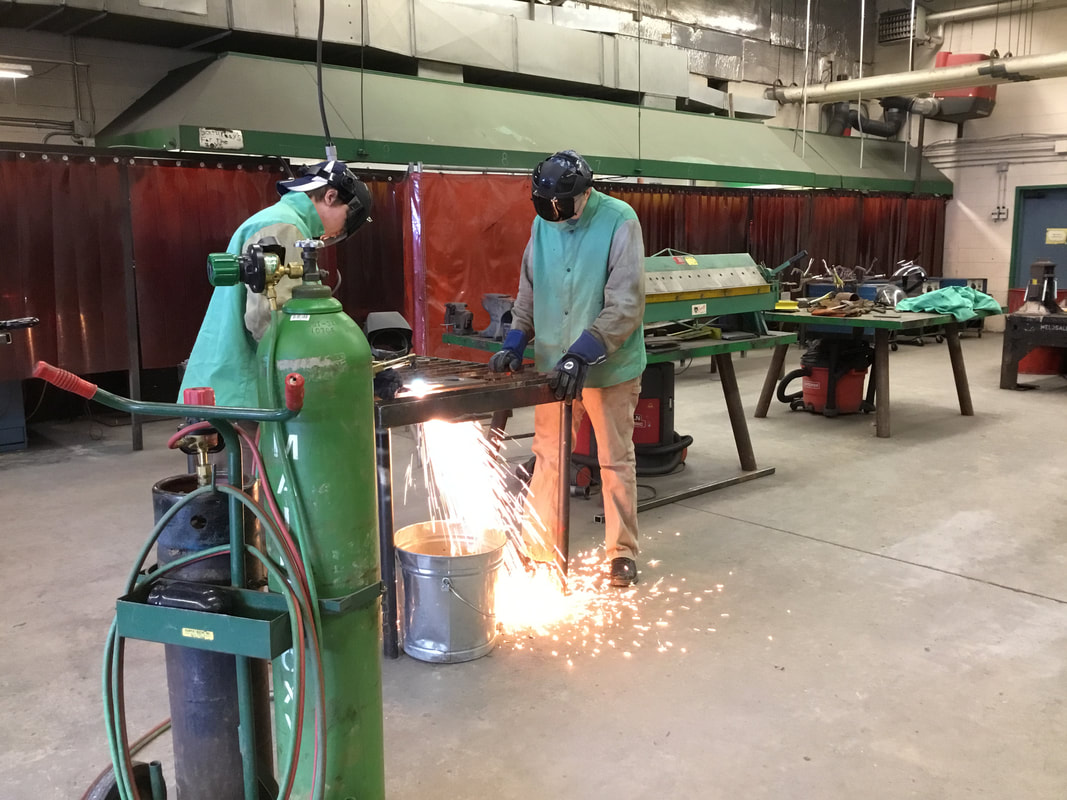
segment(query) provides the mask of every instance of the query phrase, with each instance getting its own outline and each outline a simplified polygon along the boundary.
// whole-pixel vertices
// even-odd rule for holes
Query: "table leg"
[[[385,657],[395,659],[399,657],[399,646],[395,543],[391,488],[391,447],[389,429],[377,427],[375,432],[378,487],[378,505],[381,579],[383,584],[382,611],[383,651]]]
[[[785,359],[789,344],[783,344],[775,346],[754,415],[757,418],[765,418],[783,369]]]
[[[961,345],[959,339],[959,323],[951,322],[945,326],[945,333],[957,391],[961,414],[967,416],[973,416],[974,412],[969,389],[969,385],[964,363]]]
[[[507,409],[503,410],[497,410],[492,413],[489,432],[487,437],[494,454],[499,454],[503,441],[506,437],[506,427],[507,421],[513,414],[512,410]]]
[[[1019,364],[1022,357],[1026,355],[1027,342],[1016,341],[1010,316],[1003,335],[1002,359],[999,385],[1001,389],[1018,389],[1018,378]]]
[[[731,355],[727,353],[714,356],[725,400],[742,469],[748,471],[757,469],[756,462],[744,413]],[[775,370],[772,363],[771,369]]]
[[[889,331],[881,328],[875,328],[875,335],[874,374],[875,394],[876,436],[880,438],[890,438],[890,401],[889,378]]]

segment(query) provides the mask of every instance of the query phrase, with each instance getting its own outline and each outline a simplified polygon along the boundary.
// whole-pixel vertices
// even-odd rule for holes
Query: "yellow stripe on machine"
[[[669,293],[650,294],[646,295],[646,303],[654,303],[738,296],[768,293],[772,290],[769,284],[757,285],[719,289],[714,289]]]

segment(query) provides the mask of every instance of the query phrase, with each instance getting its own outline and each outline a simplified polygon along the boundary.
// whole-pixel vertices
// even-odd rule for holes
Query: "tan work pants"
[[[573,403],[572,428],[574,438],[585,415],[589,416],[597,441],[605,516],[605,544],[608,560],[620,556],[635,558],[639,551],[638,544],[636,466],[633,443],[634,415],[640,392],[641,379],[639,377],[610,387],[583,389],[582,398]],[[556,403],[535,406],[535,431],[532,447],[536,462],[531,483],[531,502],[547,531],[546,544],[558,546],[561,534],[558,511],[560,408]],[[569,480],[569,465],[564,465],[563,480]]]

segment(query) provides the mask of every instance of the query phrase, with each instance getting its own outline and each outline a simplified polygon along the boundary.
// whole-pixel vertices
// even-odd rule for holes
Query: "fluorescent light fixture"
[[[33,73],[33,67],[27,64],[0,62],[0,78],[10,78],[14,79],[30,77]]]

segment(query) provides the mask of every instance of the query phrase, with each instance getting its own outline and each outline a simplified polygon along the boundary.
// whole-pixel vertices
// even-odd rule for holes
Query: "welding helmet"
[[[593,174],[587,162],[576,152],[572,150],[559,151],[541,162],[534,170],[532,178],[532,200],[537,214],[545,220],[556,222],[567,220],[574,216],[576,198],[592,186]]]
[[[413,333],[411,326],[399,312],[390,311],[386,312],[368,312],[364,325],[364,331],[373,356],[377,360],[389,360],[407,355],[411,350]]]
[[[889,278],[893,281],[899,281],[902,288],[906,295],[913,296],[922,293],[922,289],[927,277],[926,269],[910,260],[898,261],[898,267]]]
[[[877,289],[876,293],[875,302],[893,309],[900,302],[907,299],[907,295],[902,288],[894,284],[883,284]]]
[[[305,167],[301,176],[293,179],[280,181],[276,185],[280,196],[292,191],[309,192],[322,187],[328,187],[336,189],[339,201],[348,206],[345,224],[341,233],[331,237],[324,237],[323,241],[328,245],[339,243],[352,234],[370,219],[372,200],[368,187],[341,161],[333,160]]]

